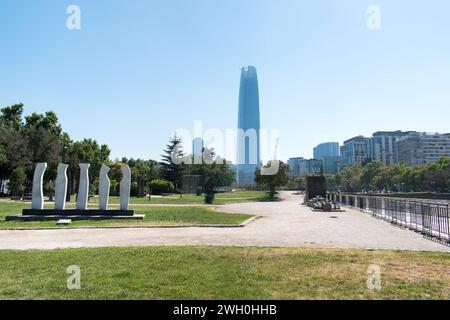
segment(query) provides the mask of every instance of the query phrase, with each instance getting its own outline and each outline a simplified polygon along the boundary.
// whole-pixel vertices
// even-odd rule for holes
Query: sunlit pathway
[[[80,247],[180,245],[269,246],[291,246],[390,249],[438,251],[449,251],[448,247],[423,238],[420,234],[394,226],[384,221],[376,219],[366,214],[350,208],[344,213],[319,213],[313,212],[308,208],[300,205],[301,197],[284,191],[281,195],[284,200],[279,202],[261,202],[232,204],[217,207],[220,211],[239,213],[249,213],[261,217],[243,228],[148,228],[92,229],[0,231],[0,249],[46,249]]]

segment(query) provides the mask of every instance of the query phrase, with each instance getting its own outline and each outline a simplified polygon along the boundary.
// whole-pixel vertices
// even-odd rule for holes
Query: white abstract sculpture
[[[47,167],[47,163],[38,163],[36,166],[33,179],[32,194],[32,209],[37,210],[42,210],[43,208],[44,203],[43,192],[43,178],[45,171]]]
[[[58,210],[64,210],[65,208],[66,197],[67,191],[67,176],[66,172],[69,165],[61,163],[58,165],[57,172],[57,176],[55,184],[55,209]]]
[[[121,167],[122,177],[120,184],[120,210],[128,210],[130,193],[131,181],[131,171],[128,165],[125,165]]]
[[[110,190],[110,180],[108,176],[108,172],[111,171],[109,167],[103,164],[102,165],[100,170],[99,181],[99,209],[102,210],[107,210],[108,208],[108,202]]]
[[[79,164],[80,170],[80,176],[78,192],[77,198],[76,207],[79,210],[85,210],[87,209],[89,190],[89,177],[88,173],[90,165],[91,164],[81,163]]]

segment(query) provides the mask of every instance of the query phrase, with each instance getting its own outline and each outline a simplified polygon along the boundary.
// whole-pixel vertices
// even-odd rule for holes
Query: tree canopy
[[[436,162],[416,167],[411,167],[404,164],[386,165],[378,161],[373,161],[361,166],[357,165],[345,168],[339,173],[335,175],[327,175],[327,182],[329,191],[358,192],[362,191],[373,192],[389,191],[396,192],[450,192],[450,157],[445,157]]]
[[[261,168],[256,170],[255,177],[255,181],[259,184],[267,186],[269,190],[269,195],[272,200],[275,196],[276,188],[287,185],[289,181],[290,170],[288,165],[278,160],[278,170],[274,170],[274,174],[262,174]],[[272,171],[274,165],[276,165],[275,161],[271,161],[266,165],[262,168],[268,171]]]

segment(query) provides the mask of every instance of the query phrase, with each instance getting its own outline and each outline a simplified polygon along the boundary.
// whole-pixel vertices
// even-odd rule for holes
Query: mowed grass
[[[148,197],[141,198],[131,197],[130,202],[132,204],[204,204],[204,195],[199,196],[192,194],[181,194],[183,195],[153,196],[149,199]],[[263,201],[267,201],[268,197],[267,192],[261,191],[234,191],[236,192],[218,193],[215,196],[214,205],[220,205],[232,203]],[[110,203],[115,204],[119,204],[119,197],[113,196],[110,199]],[[98,202],[98,197],[92,197],[89,201],[94,203]]]
[[[158,207],[148,206],[146,207],[132,206],[136,214],[145,214],[144,220],[112,220],[90,221],[74,221],[65,228],[94,227],[141,227],[164,226],[206,225],[237,225],[252,217],[251,215],[243,214],[233,214],[217,212],[212,208],[208,207],[190,207],[186,206],[180,207]],[[30,204],[0,201],[0,229],[37,228],[61,228],[62,226],[57,225],[55,221],[35,221],[31,222],[17,221],[5,221],[5,216],[21,214],[23,208],[30,208]],[[45,206],[51,208],[51,204]],[[69,207],[74,207],[72,203]]]
[[[44,251],[0,251],[0,299],[6,299],[449,299],[450,277],[450,255],[443,253],[297,248],[189,247],[137,247],[131,248],[71,249]],[[81,270],[81,290],[67,290],[67,266],[78,265]],[[368,265],[377,264],[381,270],[381,290],[371,290],[367,288]]]
[[[144,197],[140,198],[136,197],[130,197],[130,204],[200,204],[204,204],[204,195],[197,196],[193,194],[173,194],[174,195],[158,196]],[[234,192],[218,193],[215,196],[214,205],[221,205],[235,203],[262,201],[269,201],[268,193],[264,191],[232,191]],[[119,204],[120,200],[119,196],[110,196],[109,201],[110,204]],[[89,198],[89,203],[94,204],[98,204],[98,196],[94,196]],[[75,202],[76,196],[71,196],[71,202]]]

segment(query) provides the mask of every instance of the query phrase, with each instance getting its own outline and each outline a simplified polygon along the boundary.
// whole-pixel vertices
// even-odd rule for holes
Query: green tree
[[[184,156],[181,143],[182,143],[182,139],[174,135],[170,140],[164,151],[163,155],[161,155],[162,159],[160,163],[160,176],[164,179],[173,183],[177,189],[177,190],[181,190],[181,186],[184,169],[184,165],[183,158]]]
[[[341,188],[340,186],[341,191],[350,192],[360,192],[362,187],[361,180],[362,171],[362,167],[359,165],[355,165],[351,167],[345,167],[344,170],[340,173],[341,179]]]
[[[5,123],[11,123],[11,120],[6,121],[0,120],[0,180],[8,179],[14,169],[18,167],[23,167],[25,168],[31,164],[31,162],[28,150],[28,141],[21,131],[15,130],[13,126],[9,126]]]
[[[54,135],[59,137],[61,135],[62,131],[61,125],[59,124],[57,114],[53,111],[49,111],[44,114],[33,113],[29,116],[25,116],[25,129],[27,130],[39,128],[42,128]]]
[[[303,191],[306,189],[306,175],[302,174],[298,176],[293,176],[289,177],[289,182],[288,180],[287,186],[289,189]]]
[[[278,163],[279,167],[275,174],[265,175],[261,173],[261,169],[257,169],[255,175],[255,180],[258,184],[265,185],[269,188],[269,195],[270,199],[274,199],[276,192],[276,188],[286,185],[288,183],[289,179],[290,170],[288,165],[280,161]],[[276,162],[272,161],[265,165],[263,169],[270,171]]]
[[[155,179],[150,182],[151,187],[152,191],[152,194],[160,195],[164,193],[170,193],[174,191],[174,185],[169,181],[162,179]]]
[[[8,184],[8,188],[10,189],[13,196],[18,196],[23,197],[23,196],[25,189],[26,178],[27,178],[26,172],[24,167],[16,167],[12,172],[10,178],[10,180]]]
[[[6,127],[12,128],[13,130],[18,131],[22,131],[24,127],[24,125],[22,121],[23,109],[23,103],[18,103],[20,104],[16,104],[9,106],[0,109],[0,119]]]
[[[134,194],[138,197],[144,197],[146,192],[146,191],[150,194],[151,187],[150,184],[152,180],[156,178],[157,171],[156,168],[157,162],[153,160],[134,159],[132,158],[127,162],[131,170],[132,174],[132,181],[135,186]]]
[[[202,148],[202,158],[197,160],[197,162],[202,162],[186,165],[185,168],[186,172],[191,175],[197,175],[201,176],[202,186],[203,191],[205,194],[205,203],[213,203],[215,194],[218,188],[221,187],[230,186],[235,180],[235,172],[231,169],[226,160],[217,155],[216,154],[214,148]],[[192,156],[188,156],[187,159],[192,159]]]
[[[66,160],[70,167],[68,171],[69,189],[70,194],[74,194],[77,188],[76,183],[79,173],[79,163],[90,163],[89,176],[91,182],[91,192],[94,193],[98,190],[98,178],[100,170],[102,164],[110,165],[109,155],[110,157],[110,148],[106,145],[99,145],[97,141],[93,139],[83,139],[82,141],[78,141],[71,143],[67,151]]]
[[[362,168],[361,173],[360,179],[361,179],[360,183],[365,190],[373,190],[374,186],[374,179],[379,179],[382,183],[382,177],[383,173],[384,165],[382,162],[378,161],[373,161],[369,163],[368,163]]]

